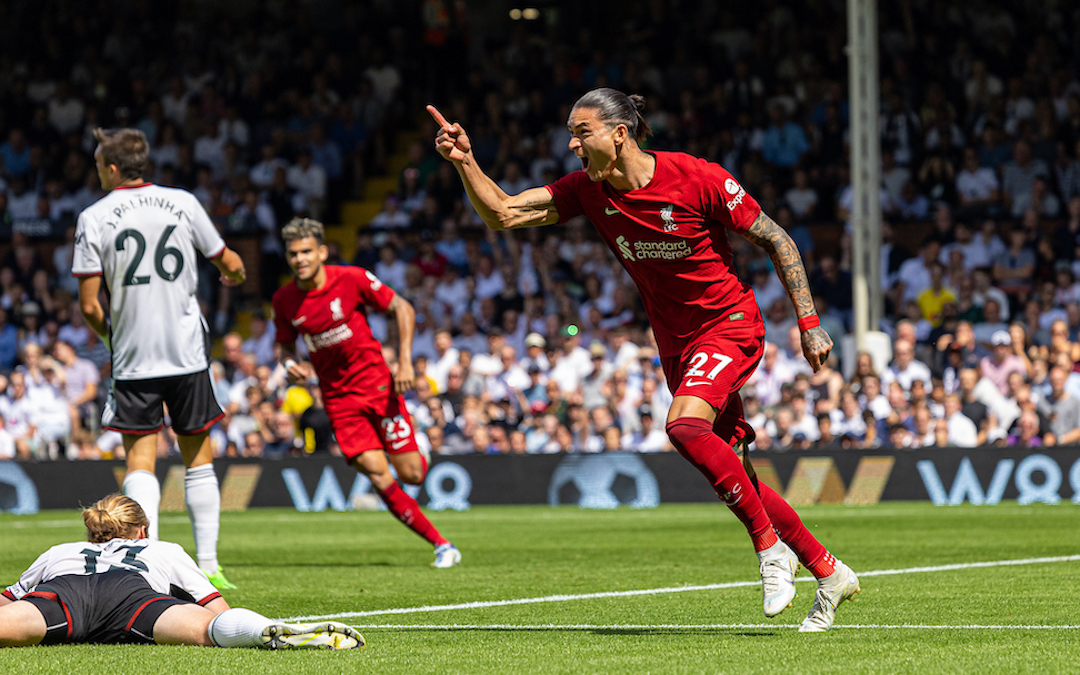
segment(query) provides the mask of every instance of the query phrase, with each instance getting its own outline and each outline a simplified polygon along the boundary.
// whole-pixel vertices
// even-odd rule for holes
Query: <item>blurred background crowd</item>
[[[500,235],[485,229],[469,206],[453,167],[435,156],[423,103],[434,102],[469,131],[479,162],[508,194],[551,182],[581,166],[567,147],[566,116],[577,95],[606,85],[646,96],[651,148],[682,150],[723,164],[794,238],[804,257],[823,324],[839,345],[828,366],[813,374],[802,356],[791,303],[763,251],[732,235],[736,269],[754,287],[768,330],[765,358],[743,393],[760,448],[782,449],[1064,444],[1080,440],[1080,45],[1080,9],[1058,2],[900,0],[880,7],[882,202],[885,220],[882,271],[891,354],[878,372],[868,354],[849,355],[845,370],[840,338],[852,329],[851,255],[845,2],[767,0],[747,6],[685,0],[600,1],[568,9],[542,2],[533,21],[499,0],[412,0],[259,5],[239,12],[207,3],[13,2],[0,4],[0,393],[0,460],[120,457],[119,435],[100,431],[99,411],[109,389],[109,352],[80,318],[70,269],[76,216],[101,195],[92,159],[95,126],[142,128],[153,145],[146,180],[193,190],[231,244],[236,242],[259,278],[229,292],[206,271],[199,294],[215,340],[212,378],[226,418],[212,433],[218,455],[279,457],[336,451],[317,386],[288,386],[276,361],[268,299],[287,271],[277,230],[298,213],[336,225],[355,200],[378,201],[378,214],[332,240],[332,262],[364,266],[414,304],[418,314],[414,354],[420,382],[409,400],[420,442],[439,454],[671,451],[663,430],[671,399],[634,285],[585,220]],[[394,325],[374,314],[369,319],[392,368],[396,364]],[[392,190],[372,195],[373,177],[390,173]],[[161,434],[161,454],[175,452],[173,438]]]

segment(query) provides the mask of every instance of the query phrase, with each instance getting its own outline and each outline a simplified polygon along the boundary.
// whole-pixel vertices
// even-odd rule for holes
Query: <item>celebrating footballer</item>
[[[568,148],[581,160],[582,168],[549,185],[509,196],[479,168],[468,135],[459,123],[449,123],[433,105],[427,108],[440,128],[434,143],[439,153],[454,164],[472,204],[489,228],[499,230],[555,224],[585,215],[636,283],[656,337],[667,381],[674,397],[665,428],[676,449],[707,478],[718,496],[744,524],[759,557],[765,616],[774,617],[791,605],[796,593],[794,578],[800,561],[819,579],[814,604],[799,630],[809,633],[830,629],[838,605],[861,591],[856,575],[810,534],[792,507],[772,489],[757,480],[745,451],[741,460],[734,448],[750,444],[755,434],[745,418],[739,393],[763,355],[765,327],[751,288],[734,274],[727,230],[736,231],[768,252],[797,312],[804,356],[816,372],[832,350],[832,340],[819,324],[800,254],[788,233],[762,211],[755,199],[721,166],[683,153],[646,151],[638,145],[650,131],[641,113],[645,100],[606,87],[586,92],[572,107],[567,123],[572,136]]]

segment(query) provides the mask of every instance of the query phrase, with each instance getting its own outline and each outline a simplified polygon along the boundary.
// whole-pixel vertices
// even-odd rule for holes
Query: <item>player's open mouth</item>
[[[582,163],[582,168],[584,171],[588,171],[589,165],[589,160],[587,156],[583,156],[580,158]]]

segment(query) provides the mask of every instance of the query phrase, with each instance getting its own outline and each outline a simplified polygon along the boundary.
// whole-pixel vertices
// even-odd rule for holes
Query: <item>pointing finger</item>
[[[429,104],[425,107],[429,113],[440,127],[448,128],[451,126],[438,109],[434,106]]]

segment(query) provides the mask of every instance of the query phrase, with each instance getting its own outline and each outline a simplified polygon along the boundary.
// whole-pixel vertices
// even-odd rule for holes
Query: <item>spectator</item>
[[[935,328],[941,326],[943,309],[946,304],[955,303],[957,299],[955,292],[943,285],[945,269],[939,262],[933,262],[930,267],[931,285],[920,293],[917,300],[922,318],[928,320]]]
[[[812,217],[818,205],[819,196],[816,190],[810,186],[807,172],[802,169],[796,169],[793,173],[793,186],[784,193],[784,201],[789,208],[797,221],[805,221]]]
[[[384,229],[401,229],[409,227],[411,220],[408,213],[400,209],[398,197],[392,192],[388,192],[385,198],[383,210],[374,216],[370,223],[371,228]]]
[[[937,423],[929,409],[924,405],[915,410],[912,416],[913,423],[908,447],[913,448],[931,447],[938,444],[937,429]],[[942,445],[947,443],[947,428],[946,437],[942,439]]]
[[[98,423],[98,409],[96,405],[100,380],[100,374],[97,368],[92,362],[78,357],[71,344],[58,340],[55,344],[53,351],[58,367],[62,369],[62,380],[65,384],[63,392],[70,407],[71,421],[70,425],[72,430],[77,431],[86,426],[96,430]]]
[[[322,220],[322,213],[327,196],[327,179],[325,171],[313,162],[311,148],[304,146],[297,152],[297,163],[289,168],[287,172],[287,178],[288,186],[296,192],[302,206],[301,210],[305,211],[310,217],[318,220]]]
[[[268,321],[264,312],[258,311],[253,314],[249,328],[250,332],[250,337],[242,343],[241,348],[243,352],[255,355],[256,364],[260,366],[272,366],[276,364],[276,358],[274,348],[275,329],[272,323]]]
[[[1007,447],[1042,447],[1044,444],[1043,440],[1039,433],[1040,429],[1039,415],[1033,411],[1025,411],[1020,417],[1017,426],[1016,432],[1008,436],[1004,441]]]
[[[888,418],[893,409],[888,400],[882,393],[880,378],[874,375],[867,375],[860,380],[860,392],[858,398],[860,409],[870,411],[874,416],[875,420],[884,420]]]
[[[944,404],[945,414],[944,419],[947,430],[947,443],[951,446],[967,448],[974,447],[979,443],[978,429],[973,421],[963,414],[960,397],[956,394],[950,394],[945,397]]]
[[[840,398],[840,405],[838,409],[831,411],[831,432],[839,437],[848,436],[858,440],[864,439],[867,431],[867,426],[860,409],[855,394],[849,389],[845,389]]]
[[[1050,171],[1045,162],[1032,156],[1030,145],[1025,140],[1018,140],[1014,146],[1013,153],[1013,161],[1004,166],[1003,172],[1002,187],[1005,208],[1015,218],[1021,218],[1032,201],[1032,193],[1036,177],[1048,178]]]
[[[0,147],[0,163],[2,163],[4,177],[9,179],[27,174],[30,169],[30,148],[26,141],[25,135],[20,128],[12,128],[8,133],[7,140]],[[0,190],[5,186],[0,185]]]
[[[654,424],[652,408],[646,403],[637,409],[637,413],[641,426],[639,430],[622,435],[621,444],[623,449],[647,453],[667,451],[672,449],[665,432]]]
[[[940,259],[941,245],[937,239],[929,238],[923,243],[919,256],[910,259],[901,264],[897,274],[897,290],[899,294],[897,302],[916,301],[920,293],[931,286],[932,281],[929,268]]]
[[[1065,383],[1069,373],[1067,369],[1056,364],[1050,371],[1049,377],[1051,388],[1050,394],[1038,403],[1038,409],[1040,413],[1048,417],[1050,421],[1050,432],[1044,439],[1045,445],[1066,445],[1073,444],[1080,440],[1080,400],[1070,395],[1065,389]]]
[[[913,181],[908,181],[902,188],[899,200],[895,204],[898,218],[905,221],[926,221],[930,211],[930,200],[924,195],[919,193],[918,187]]]
[[[758,401],[765,407],[773,406],[780,402],[780,388],[783,383],[790,382],[794,377],[794,373],[780,358],[780,349],[776,344],[770,342],[766,343],[764,356],[761,363],[748,381],[748,385],[753,386]]]
[[[1001,198],[1000,185],[996,174],[992,168],[980,165],[977,148],[970,146],[964,149],[963,169],[956,175],[956,190],[959,196],[959,201],[965,214],[974,217],[984,217],[994,215],[999,207]],[[972,267],[981,266],[973,263]]]
[[[800,163],[804,155],[809,151],[810,147],[802,128],[797,124],[787,119],[787,113],[782,105],[774,104],[769,111],[770,125],[763,135],[762,142],[762,153],[766,162],[781,169],[792,169]]]
[[[891,364],[884,372],[881,377],[882,386],[888,386],[897,381],[905,392],[910,391],[914,380],[919,380],[928,388],[932,387],[930,369],[922,362],[914,359],[914,343],[906,340],[899,340],[895,343],[893,352],[894,358]]]
[[[994,278],[998,285],[1008,296],[1020,300],[1026,297],[1032,287],[1032,277],[1035,270],[1036,257],[1035,253],[1027,243],[1026,233],[1020,227],[1014,227],[1009,236],[1009,247],[996,258],[994,266]]]

